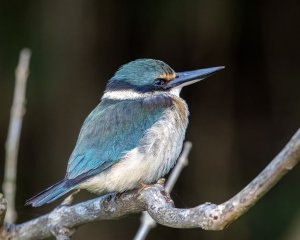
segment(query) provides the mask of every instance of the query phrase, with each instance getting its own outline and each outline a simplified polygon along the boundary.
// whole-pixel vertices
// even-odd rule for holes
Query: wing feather
[[[85,121],[80,132],[75,148],[69,160],[66,178],[72,180],[72,184],[76,184],[103,171],[119,161],[124,154],[138,146],[140,140],[144,134],[161,116],[166,107],[164,106],[153,108],[149,102],[141,100],[116,101],[107,99],[102,101],[90,114]]]

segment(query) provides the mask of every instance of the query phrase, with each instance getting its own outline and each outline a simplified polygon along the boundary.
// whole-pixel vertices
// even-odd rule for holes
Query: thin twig
[[[3,185],[3,191],[6,199],[8,203],[7,207],[6,220],[8,223],[12,223],[16,220],[15,201],[16,187],[17,165],[17,158],[19,146],[20,135],[22,126],[22,122],[25,111],[25,100],[26,84],[29,72],[29,64],[31,53],[30,49],[23,49],[20,53],[19,61],[15,73],[16,80],[15,85],[13,102],[11,110],[10,122],[9,124],[8,135],[6,143],[6,155]]]
[[[233,222],[248,210],[264,195],[289,171],[299,162],[300,158],[300,128],[281,151],[257,177],[231,199],[219,205],[208,203],[202,204],[194,208],[184,209],[175,208],[163,186],[159,184],[155,184],[142,190],[136,190],[118,195],[114,194],[110,194],[71,206],[62,206],[45,215],[21,224],[6,224],[0,231],[0,239],[41,239],[50,237],[57,226],[72,229],[86,223],[99,220],[116,219],[132,213],[137,213],[146,210],[157,223],[174,228],[201,228],[207,230],[222,230],[227,226]]]
[[[66,205],[71,205],[74,200],[75,196],[80,192],[80,189],[77,189],[64,199],[62,203],[60,204],[61,206]]]
[[[165,190],[169,193],[171,192],[184,167],[188,165],[188,156],[192,147],[192,143],[187,141],[184,145],[183,150],[180,156],[176,165],[172,171],[169,177],[165,187]],[[134,238],[134,240],[144,240],[150,231],[150,230],[156,226],[156,222],[151,217],[146,210],[142,213],[141,220],[141,224]]]

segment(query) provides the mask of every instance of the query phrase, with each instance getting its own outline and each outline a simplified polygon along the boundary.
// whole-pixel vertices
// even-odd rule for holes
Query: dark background
[[[14,71],[21,47],[29,47],[32,51],[31,72],[28,83],[26,113],[23,126],[19,153],[17,205],[19,223],[38,216],[54,208],[59,202],[38,208],[24,207],[24,201],[39,191],[61,179],[64,175],[68,158],[73,148],[81,125],[85,117],[99,101],[106,82],[120,65],[137,58],[154,58],[163,60],[176,70],[181,71],[220,65],[225,65],[226,69],[200,83],[184,89],[181,96],[188,101],[191,114],[189,127],[186,138],[194,143],[189,165],[182,174],[174,190],[173,196],[177,207],[191,207],[207,201],[220,203],[228,199],[242,188],[265,167],[298,128],[300,119],[300,1],[219,0],[131,1],[35,0],[11,1],[0,1],[0,146],[0,156],[1,182],[3,174],[4,148],[14,85]],[[300,227],[300,191],[299,184],[300,170],[298,166],[246,214],[224,231],[218,232],[207,232],[200,229],[177,230],[160,226],[151,232],[148,239],[210,239],[214,240],[231,239],[288,239],[299,239],[295,233]],[[139,215],[131,215],[121,220],[97,222],[80,227],[73,239],[132,239],[139,225]],[[81,193],[83,199],[94,195],[86,196]]]

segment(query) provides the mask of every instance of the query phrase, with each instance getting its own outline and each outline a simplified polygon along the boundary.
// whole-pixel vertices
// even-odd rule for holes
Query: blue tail
[[[33,207],[37,207],[43,205],[47,203],[51,203],[52,202],[63,195],[70,191],[74,188],[74,186],[70,186],[70,184],[67,184],[68,179],[63,179],[63,180],[59,182],[39,193],[33,197],[26,201],[25,205],[32,205]]]

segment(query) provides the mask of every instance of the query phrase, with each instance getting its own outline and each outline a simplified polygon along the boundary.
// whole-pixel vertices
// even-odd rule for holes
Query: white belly
[[[185,104],[183,101],[183,105],[186,111],[184,121],[182,121],[182,112],[180,113],[179,109],[175,110],[167,109],[159,121],[150,128],[140,142],[140,146],[135,148],[124,155],[120,161],[105,171],[95,176],[80,184],[77,188],[83,188],[95,193],[114,192],[121,192],[138,187],[139,183],[152,183],[169,172],[169,171],[174,165],[181,151],[187,125],[187,118],[188,112]]]

